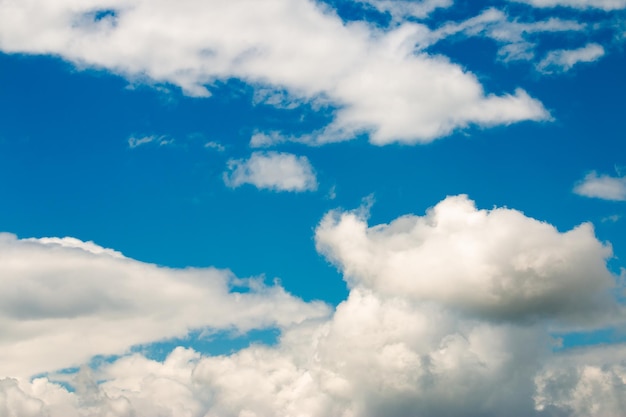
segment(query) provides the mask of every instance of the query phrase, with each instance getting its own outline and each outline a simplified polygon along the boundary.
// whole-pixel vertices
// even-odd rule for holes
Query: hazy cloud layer
[[[181,87],[188,95],[207,96],[214,81],[237,78],[256,86],[287,92],[294,100],[326,104],[337,107],[333,121],[325,128],[311,135],[311,141],[318,143],[351,139],[360,133],[369,133],[371,142],[381,145],[397,141],[407,143],[428,142],[471,124],[486,126],[512,123],[523,120],[544,120],[550,118],[542,104],[520,89],[504,95],[487,94],[475,76],[443,57],[416,51],[416,46],[430,38],[427,26],[406,22],[389,31],[382,31],[362,22],[345,23],[328,8],[309,0],[274,0],[262,2],[247,0],[215,0],[210,2],[157,0],[92,0],[87,2],[31,0],[17,1],[1,0],[0,5],[0,49],[7,53],[55,54],[80,66],[104,68],[132,79],[158,83],[171,83]],[[441,2],[417,4],[428,9]]]
[[[129,259],[117,252],[71,238],[17,239],[14,235],[5,234],[0,237],[0,321],[2,328],[0,343],[0,368],[5,376],[23,376],[79,364],[98,354],[123,354],[133,345],[147,343],[167,338],[185,336],[189,330],[201,328],[246,331],[253,328],[282,327],[314,317],[324,316],[329,310],[323,303],[306,303],[288,294],[279,286],[266,286],[258,280],[239,280],[228,271],[212,269],[170,269]],[[232,290],[233,285],[241,289],[237,293]]]
[[[304,156],[298,156],[286,153],[270,152],[255,152],[247,160],[229,160],[228,165],[228,170],[224,175],[224,180],[227,185],[234,188],[246,184],[251,184],[261,189],[268,189],[276,191],[290,191],[297,192],[317,190],[317,182],[315,173],[308,159]]]
[[[571,311],[574,303],[586,314],[602,318],[601,311],[617,311],[616,301],[607,294],[617,289],[615,279],[604,266],[611,249],[598,242],[587,224],[565,233],[511,209],[478,210],[465,196],[447,198],[423,216],[404,216],[387,225],[368,226],[363,212],[330,212],[316,229],[318,248],[344,270],[351,292],[329,318],[323,305],[305,304],[285,294],[280,288],[259,289],[249,294],[228,294],[220,271],[176,271],[176,283],[161,277],[175,272],[136,262],[77,240],[18,241],[8,236],[1,253],[39,258],[37,272],[19,272],[27,266],[20,256],[4,256],[1,265],[12,264],[11,275],[22,278],[23,287],[38,289],[45,276],[48,284],[78,283],[68,271],[87,268],[98,276],[98,265],[117,265],[108,277],[127,276],[138,268],[153,279],[164,280],[175,295],[147,286],[162,306],[164,298],[178,309],[192,309],[206,325],[220,317],[238,318],[245,323],[278,323],[283,329],[277,346],[254,345],[231,354],[208,357],[189,349],[177,348],[161,363],[135,353],[73,374],[51,374],[46,378],[0,380],[0,412],[4,415],[63,417],[159,415],[176,417],[329,416],[354,417],[404,417],[411,415],[462,417],[617,415],[623,408],[625,346],[553,353],[558,342],[550,336],[551,329],[573,325],[590,326],[590,321]],[[116,325],[97,327],[102,337],[118,335],[125,328],[135,330],[131,317],[138,314],[135,309],[106,309],[107,303],[120,302],[129,284],[122,277],[90,297],[101,301],[89,313],[93,323],[115,313]],[[77,320],[68,320],[65,330],[82,334],[53,345],[73,352],[80,340],[100,340]],[[33,369],[29,361],[39,359],[43,346],[29,348],[10,362],[13,368]],[[39,317],[48,317],[47,325],[56,324],[61,310],[40,300]],[[203,298],[222,299],[218,312],[206,311]],[[62,276],[41,272],[58,269],[58,261],[71,266]],[[213,281],[206,274],[220,276],[218,290],[204,291]],[[71,297],[64,307],[81,312]],[[24,320],[3,312],[5,322]],[[75,392],[70,392],[54,380],[70,384]],[[241,297],[235,311],[228,304]],[[176,303],[178,295],[187,299],[184,305]],[[29,340],[23,333],[13,340]]]
[[[607,200],[620,201],[626,201],[626,177],[614,177],[607,175],[600,175],[596,172],[592,171],[585,176],[583,180],[578,183],[574,188],[574,193],[582,196]]]

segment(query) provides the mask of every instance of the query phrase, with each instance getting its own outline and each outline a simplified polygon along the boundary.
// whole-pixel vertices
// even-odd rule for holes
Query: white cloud
[[[369,4],[381,12],[389,12],[395,20],[401,20],[407,17],[425,18],[432,12],[439,8],[447,8],[453,5],[453,0],[376,0],[355,0],[359,2]]]
[[[612,275],[606,270],[605,260],[611,256],[611,249],[597,241],[589,223],[562,234],[552,226],[527,217],[517,211],[508,209],[478,210],[464,195],[446,199],[427,212],[426,216],[404,216],[389,224],[368,227],[365,218],[357,213],[329,213],[323,220],[316,233],[317,248],[339,266],[353,288],[367,288],[392,297],[402,295],[418,302],[435,301],[466,312],[498,320],[504,319],[523,320],[533,317],[576,315],[575,320],[591,316],[593,312],[607,307],[608,289],[615,283]]]
[[[128,142],[129,148],[133,149],[138,147],[152,142],[156,140],[157,139],[155,136],[151,135],[152,136],[137,137],[131,136],[128,140]]]
[[[387,225],[367,227],[364,219],[351,213],[331,214],[319,224],[316,237],[325,254],[346,269],[350,290],[348,298],[338,305],[332,316],[283,327],[276,346],[254,345],[231,354],[207,357],[190,349],[176,348],[163,363],[135,353],[74,374],[51,374],[48,378],[0,380],[0,414],[11,416],[83,417],[94,416],[230,417],[273,416],[405,417],[411,415],[474,417],[521,416],[549,416],[618,415],[623,406],[624,346],[576,355],[551,352],[555,342],[548,332],[563,320],[575,320],[570,303],[579,303],[582,313],[594,313],[598,296],[616,286],[604,263],[611,250],[598,242],[586,225],[561,234],[552,227],[509,209],[478,210],[464,197],[450,197],[422,217],[404,216]],[[238,307],[241,315],[256,313],[257,320],[277,316],[293,319],[292,312],[255,309],[248,299]],[[70,242],[60,250],[82,252],[82,243]],[[45,271],[53,256],[40,258],[30,254]],[[73,385],[73,393],[53,382],[54,379]],[[187,300],[187,307],[204,302],[194,296]],[[487,311],[471,300],[483,296]],[[536,307],[535,321],[517,320],[530,315]],[[484,314],[461,314],[459,307]],[[253,293],[254,300],[268,299],[265,294]],[[118,255],[116,262],[136,263]],[[78,340],[67,339],[65,347],[72,347]],[[16,270],[30,264],[17,261]],[[424,286],[425,274],[433,290]],[[34,360],[41,352],[29,351]],[[25,356],[19,364],[30,366]]]
[[[313,317],[325,316],[328,307],[320,303],[306,303],[288,294],[279,286],[266,286],[257,280],[239,280],[227,271],[212,269],[170,269],[129,259],[117,252],[71,238],[17,239],[12,235],[5,234],[0,237],[0,319],[2,328],[0,366],[5,376],[22,376],[79,364],[98,354],[123,354],[132,345],[148,343],[166,338],[185,336],[191,329],[234,329],[243,331],[271,326],[285,326]],[[243,292],[232,292],[233,285],[244,287]]]
[[[607,200],[620,201],[626,201],[626,177],[613,177],[606,175],[598,175],[594,170],[586,175],[584,179],[577,184],[574,188],[574,193],[582,196]]]
[[[309,0],[274,0],[267,2],[248,0],[214,0],[210,2],[158,0],[93,0],[88,2],[32,0],[14,1],[0,1],[0,50],[10,53],[52,54],[84,66],[104,68],[130,78],[178,85],[189,95],[208,96],[210,85],[217,80],[238,78],[252,85],[284,92],[297,101],[329,103],[337,107],[334,119],[329,126],[313,135],[313,140],[319,143],[351,139],[361,133],[370,133],[372,142],[379,145],[395,142],[413,143],[428,142],[471,124],[486,126],[511,123],[523,120],[544,120],[550,117],[542,104],[521,90],[500,96],[485,93],[477,78],[443,57],[415,51],[417,45],[430,37],[428,27],[413,23],[404,23],[386,33],[363,22],[346,24],[328,8]],[[271,103],[286,107],[284,99],[265,93]],[[97,10],[115,10],[104,18],[95,19]]]
[[[209,149],[213,149],[219,152],[224,152],[225,150],[225,146],[218,142],[214,141],[209,141],[204,144],[204,147]]]
[[[537,407],[542,410],[551,406],[570,411],[569,416],[574,417],[597,416],[621,416],[626,408],[626,344],[617,344],[613,346],[597,346],[578,349],[558,356],[536,376],[537,393],[535,399]]]
[[[169,137],[166,135],[157,136],[153,135],[138,137],[133,136],[129,137],[128,142],[129,148],[133,149],[150,143],[158,143],[159,146],[163,146],[170,145],[174,143],[174,139]]]
[[[581,9],[595,8],[607,11],[626,8],[626,0],[509,0],[521,3],[526,3],[536,7],[555,7],[560,6]]]
[[[493,8],[488,8],[479,15],[458,23],[454,22],[448,23],[432,32],[434,41],[458,34],[462,34],[466,36],[478,36],[490,38],[501,44],[498,54],[503,61],[524,60],[532,60],[534,56],[534,50],[536,46],[536,41],[533,37],[539,34],[565,32],[577,32],[585,30],[585,25],[576,21],[553,18],[541,21],[525,22],[511,18],[500,10]]]
[[[227,185],[234,188],[246,184],[251,184],[261,189],[268,189],[276,191],[292,191],[299,192],[317,190],[317,182],[315,173],[308,159],[304,156],[298,156],[286,153],[270,152],[254,152],[248,160],[229,160],[228,165],[228,170],[224,175],[224,180]]]
[[[560,50],[550,51],[537,65],[538,70],[545,73],[560,72],[565,72],[569,70],[575,65],[582,62],[583,63],[594,62],[604,55],[604,49],[600,44],[590,43],[581,48],[570,50]]]

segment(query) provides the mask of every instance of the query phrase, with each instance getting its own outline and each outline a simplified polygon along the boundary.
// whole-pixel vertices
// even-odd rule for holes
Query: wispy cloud
[[[626,0],[509,0],[516,2],[529,4],[536,7],[546,8],[549,7],[567,7],[581,9],[593,8],[608,11],[626,8]]]
[[[551,51],[536,66],[538,71],[545,73],[565,72],[569,70],[579,63],[587,63],[596,61],[605,54],[604,48],[600,45],[595,43],[590,43],[581,48],[569,50],[559,50]]]
[[[131,136],[128,140],[128,144],[129,148],[133,149],[146,144],[153,142],[156,138],[155,136],[149,136],[137,137]]]
[[[607,175],[600,175],[596,172],[592,171],[585,176],[583,180],[576,184],[574,188],[574,193],[582,196],[607,200],[618,201],[626,201],[626,177],[615,177]]]
[[[403,0],[355,0],[359,2],[368,4],[380,11],[390,13],[395,20],[401,20],[408,17],[421,18],[427,17],[430,13],[439,8],[446,8],[452,6],[454,0],[423,0],[419,1]]]
[[[225,146],[218,142],[213,141],[209,141],[204,144],[204,147],[209,149],[213,149],[219,152],[224,152],[226,148],[225,147]]]
[[[586,30],[586,25],[576,21],[553,18],[537,21],[521,21],[516,18],[508,16],[505,12],[494,8],[490,8],[476,16],[461,22],[454,22],[448,23],[433,31],[434,40],[439,40],[450,36],[459,35],[475,37],[484,37],[492,39],[501,45],[497,55],[504,61],[527,60],[534,60],[537,43],[536,36],[549,33],[580,32]]]
[[[154,135],[149,135],[147,136],[143,136],[139,137],[133,136],[129,137],[128,142],[128,146],[132,149],[151,143],[155,143],[161,146],[169,145],[174,143],[174,139],[165,135],[158,136]]]
[[[304,156],[298,156],[286,153],[270,152],[255,152],[247,160],[229,160],[228,165],[228,171],[224,173],[224,180],[227,185],[234,188],[246,184],[251,184],[261,189],[268,189],[276,191],[292,191],[297,192],[317,190],[317,181],[315,173],[308,159]]]

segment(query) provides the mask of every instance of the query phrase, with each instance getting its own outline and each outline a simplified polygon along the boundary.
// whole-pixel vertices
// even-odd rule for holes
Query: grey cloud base
[[[49,358],[44,365],[37,359],[46,356],[24,324],[43,320],[38,330],[44,337],[51,323],[63,325],[66,333],[95,341],[84,325],[94,326],[104,338],[127,334],[123,340],[129,346],[136,341],[127,335],[150,325],[154,317],[153,303],[177,305],[177,312],[160,331],[162,336],[194,326],[251,328],[270,325],[282,329],[277,346],[254,345],[231,354],[209,357],[191,349],[175,348],[164,362],[153,361],[137,353],[72,374],[54,374],[29,381],[26,371],[0,380],[0,414],[10,416],[86,417],[93,416],[251,417],[256,416],[364,417],[451,416],[617,416],[624,408],[626,346],[619,344],[558,352],[553,332],[571,328],[592,330],[623,323],[622,308],[611,295],[622,289],[605,265],[612,251],[596,239],[589,224],[564,232],[510,209],[478,210],[466,196],[455,196],[440,202],[423,216],[403,216],[388,225],[368,226],[364,211],[328,213],[316,229],[317,248],[344,272],[351,293],[331,314],[323,304],[304,303],[277,287],[265,287],[251,281],[249,294],[230,293],[225,272],[213,270],[168,270],[128,259],[116,252],[71,239],[17,240],[8,234],[1,242],[0,273],[5,285],[18,286],[24,299],[40,306],[37,317],[25,317],[16,306],[2,309],[2,323],[12,329],[12,346],[31,346],[2,363],[2,369],[33,371],[32,360],[51,371],[65,362]],[[116,279],[118,289],[149,279],[162,284],[147,296],[128,296],[128,290],[113,294],[86,278],[104,272]],[[75,290],[62,307],[46,303],[50,283]],[[57,347],[75,355],[73,365],[98,352],[81,350],[74,337],[57,341]],[[102,293],[88,312],[78,301]],[[23,260],[35,256],[41,261],[34,267]],[[54,381],[64,381],[75,387],[73,393]],[[3,294],[3,306],[10,306],[10,295]]]

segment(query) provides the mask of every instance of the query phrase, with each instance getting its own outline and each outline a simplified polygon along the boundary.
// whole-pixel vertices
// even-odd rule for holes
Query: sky
[[[626,293],[626,0],[54,0],[0,0],[0,341],[0,415],[4,417],[381,417],[618,417],[626,410]]]

